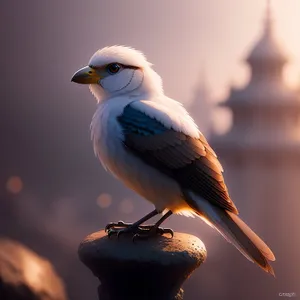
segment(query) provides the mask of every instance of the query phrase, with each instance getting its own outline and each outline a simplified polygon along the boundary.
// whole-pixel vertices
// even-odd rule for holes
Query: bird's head
[[[151,67],[151,63],[149,63],[143,54],[135,49],[123,46],[111,46],[98,50],[91,58],[87,66],[79,70],[73,75],[72,80],[73,82],[83,84],[89,84],[91,91],[99,101],[123,94],[131,94],[135,95],[146,93],[162,93],[162,84],[161,79],[157,73],[155,73]]]

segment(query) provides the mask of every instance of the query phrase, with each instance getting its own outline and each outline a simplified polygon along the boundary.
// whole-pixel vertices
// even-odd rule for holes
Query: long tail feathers
[[[237,215],[212,205],[203,199],[196,196],[196,200],[194,194],[189,194],[189,199],[193,202],[191,206],[193,207],[198,215],[213,227],[220,232],[220,233],[226,240],[234,245],[246,258],[255,263],[267,272],[275,276],[274,270],[268,261],[275,261],[275,256],[267,245],[250,229],[248,225],[241,220]]]
[[[216,229],[230,242],[247,258],[251,261],[257,264],[264,270],[275,276],[274,270],[267,260],[274,261],[275,259],[274,255],[270,249],[247,225],[236,215],[232,213],[220,210],[218,213],[220,217],[220,221],[213,223]]]

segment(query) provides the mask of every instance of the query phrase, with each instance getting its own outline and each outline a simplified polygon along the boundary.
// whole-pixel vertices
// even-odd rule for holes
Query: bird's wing
[[[126,149],[137,156],[149,165],[161,171],[176,180],[183,189],[188,189],[199,195],[211,203],[238,215],[237,209],[229,196],[222,174],[222,167],[218,160],[216,155],[203,135],[197,129],[197,137],[187,133],[189,129],[184,120],[184,115],[182,118],[177,114],[171,112],[167,112],[165,107],[156,103],[155,105],[145,102],[138,101],[130,104],[125,107],[123,113],[118,117],[118,121],[123,130],[124,138],[124,145]]]

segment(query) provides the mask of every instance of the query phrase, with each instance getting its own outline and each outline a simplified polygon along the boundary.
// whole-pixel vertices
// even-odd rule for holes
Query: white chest
[[[93,117],[91,125],[91,135],[94,147],[94,151],[100,160],[104,168],[110,170],[114,175],[115,163],[116,159],[118,159],[118,156],[124,152],[122,142],[124,139],[122,129],[117,120],[117,117],[122,114],[122,112],[127,103],[124,105],[114,105],[114,103],[105,104],[100,104],[98,108]]]

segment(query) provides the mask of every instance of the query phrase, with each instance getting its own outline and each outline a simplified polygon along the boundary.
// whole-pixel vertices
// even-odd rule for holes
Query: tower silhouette
[[[231,88],[229,97],[223,104],[232,111],[233,119],[231,131],[222,136],[213,136],[211,141],[225,169],[224,175],[232,198],[240,211],[241,217],[263,238],[273,251],[277,260],[272,264],[275,270],[276,279],[272,278],[241,258],[230,248],[225,250],[228,258],[223,266],[225,284],[224,299],[274,299],[284,292],[300,294],[300,242],[298,230],[300,226],[300,219],[298,215],[300,208],[300,100],[299,93],[287,87],[283,79],[283,69],[288,59],[275,37],[273,20],[269,1],[268,1],[262,33],[247,56],[246,61],[250,68],[251,73],[249,83],[241,89]]]
[[[200,130],[205,136],[209,136],[211,134],[212,124],[212,116],[214,105],[211,98],[207,82],[206,73],[203,67],[200,73],[200,79],[195,91],[192,101],[189,106],[189,111],[191,115],[198,125]]]

